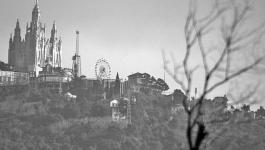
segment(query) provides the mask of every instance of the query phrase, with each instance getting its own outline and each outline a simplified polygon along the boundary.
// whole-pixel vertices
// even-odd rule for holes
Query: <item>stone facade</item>
[[[54,67],[61,67],[62,59],[62,51],[61,46],[62,42],[60,37],[58,39],[56,25],[54,21],[53,25],[50,38],[46,38],[46,29],[45,25],[41,23],[40,18],[40,12],[37,0],[35,6],[32,12],[32,19],[30,25],[27,24],[25,37],[23,40],[21,37],[21,31],[19,21],[17,19],[16,26],[14,31],[14,35],[10,37],[9,42],[8,59],[8,63],[13,67],[15,71],[26,72],[37,72],[48,64]]]

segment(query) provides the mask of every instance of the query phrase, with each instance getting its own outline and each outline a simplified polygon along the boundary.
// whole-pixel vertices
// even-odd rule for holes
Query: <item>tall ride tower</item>
[[[72,70],[73,70],[74,77],[80,77],[81,75],[81,58],[79,54],[79,31],[76,31],[76,50],[75,54],[72,58],[73,62]]]

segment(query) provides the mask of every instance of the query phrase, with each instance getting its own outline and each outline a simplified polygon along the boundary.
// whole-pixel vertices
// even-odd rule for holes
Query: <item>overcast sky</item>
[[[94,67],[97,59],[104,58],[110,62],[112,74],[113,78],[118,71],[122,79],[132,73],[139,72],[146,72],[156,77],[163,78],[163,72],[161,50],[163,49],[168,53],[173,52],[177,60],[181,61],[185,50],[185,43],[183,30],[188,7],[187,0],[39,0],[41,15],[41,22],[46,24],[48,31],[47,36],[49,36],[53,21],[56,21],[58,31],[58,35],[61,35],[63,43],[63,67],[72,67],[72,62],[71,58],[75,50],[75,30],[80,30],[80,49],[82,64],[82,73],[90,78],[95,77]],[[7,62],[8,50],[8,41],[10,34],[14,32],[17,17],[20,22],[22,33],[22,37],[24,38],[26,23],[30,22],[32,10],[35,4],[35,0],[0,0],[0,60]],[[255,0],[255,15],[253,25],[265,18],[265,0]],[[207,0],[202,0],[200,6],[200,11],[207,11],[209,4]],[[223,87],[213,94],[216,95],[224,95],[228,87]],[[178,87],[167,75],[166,80],[172,89]],[[199,81],[194,82],[199,84]]]

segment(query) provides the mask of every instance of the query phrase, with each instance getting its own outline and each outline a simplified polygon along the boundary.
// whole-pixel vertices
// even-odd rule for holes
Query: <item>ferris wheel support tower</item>
[[[72,68],[74,77],[80,77],[81,75],[81,58],[79,54],[79,31],[76,31],[76,50],[75,54],[72,58],[73,62],[73,64]]]

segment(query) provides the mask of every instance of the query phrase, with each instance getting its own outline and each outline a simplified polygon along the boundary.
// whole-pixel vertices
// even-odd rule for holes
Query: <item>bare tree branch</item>
[[[236,1],[231,1],[226,5],[221,6],[219,2],[216,0],[208,15],[199,19],[197,15],[197,0],[190,0],[189,10],[184,28],[186,47],[185,55],[181,64],[175,64],[174,58],[171,59],[174,63],[174,71],[172,72],[168,67],[167,62],[163,53],[164,68],[169,75],[173,78],[175,82],[179,84],[187,97],[183,102],[183,106],[187,114],[187,129],[186,131],[188,143],[190,150],[198,150],[203,139],[208,135],[202,120],[202,106],[206,96],[217,88],[225,84],[235,78],[258,67],[265,59],[265,55],[259,55],[259,57],[254,57],[254,61],[240,68],[236,68],[233,62],[235,56],[247,50],[246,46],[254,46],[250,49],[255,51],[257,45],[261,42],[261,36],[257,36],[262,28],[263,30],[265,24],[262,24],[248,31],[242,31],[244,23],[246,22],[248,13],[251,9],[251,7],[248,1],[243,2],[242,5],[238,5]],[[191,102],[190,99],[191,89],[194,81],[193,76],[199,66],[192,67],[191,55],[197,46],[201,56],[204,74],[202,91],[197,100]],[[222,36],[222,46],[215,48],[216,51],[220,49],[220,53],[214,61],[209,61],[208,54],[213,50],[207,50],[204,37],[212,31],[212,26],[216,24],[217,21],[221,21],[220,29]],[[213,83],[213,78],[215,75],[220,73],[224,74],[220,78],[220,80]],[[181,69],[184,73],[184,80],[180,79],[178,75]],[[225,18],[233,16],[227,20]],[[249,98],[246,94],[245,98]],[[261,33],[262,36],[264,33]]]
[[[252,69],[264,60],[265,60],[265,57],[260,57],[262,58],[257,59],[254,63],[250,65],[245,67],[234,73],[229,76],[228,76],[223,80],[219,82],[218,82],[209,88],[206,92],[208,93],[212,91],[216,88],[234,78],[237,77],[242,74]]]

